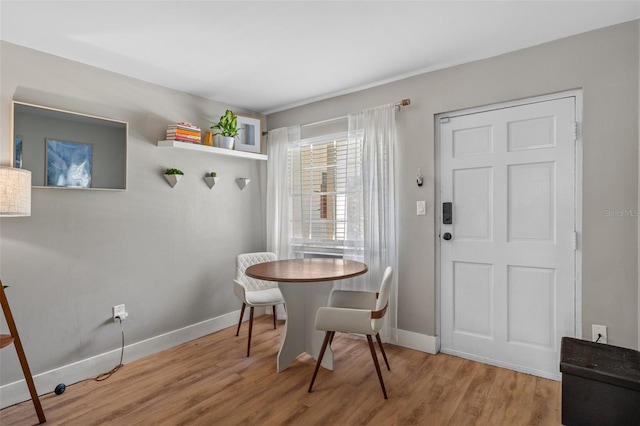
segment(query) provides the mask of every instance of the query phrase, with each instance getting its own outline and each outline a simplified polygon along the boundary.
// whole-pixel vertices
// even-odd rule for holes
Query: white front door
[[[441,348],[443,352],[545,377],[559,379],[559,355],[561,337],[576,335],[576,102],[576,96],[540,101],[438,118],[440,141],[440,209],[449,202],[451,215],[440,213]]]

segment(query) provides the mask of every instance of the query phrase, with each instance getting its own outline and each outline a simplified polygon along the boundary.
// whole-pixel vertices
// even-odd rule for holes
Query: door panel
[[[532,240],[550,242],[555,241],[555,190],[554,186],[555,180],[555,165],[550,162],[545,163],[521,164],[508,166],[507,186],[508,190],[507,201],[508,241],[528,241]]]
[[[481,154],[488,154],[492,152],[492,126],[483,126],[483,127],[463,129],[454,131],[452,139],[453,157],[456,158]]]
[[[456,332],[471,334],[483,337],[492,337],[493,332],[492,303],[492,288],[493,284],[492,273],[492,266],[488,264],[454,262],[454,295],[455,299],[454,306],[454,327]]]
[[[451,224],[440,224],[440,234],[451,233],[451,240],[440,240],[441,351],[552,378],[558,378],[560,340],[562,336],[575,336],[575,250],[572,242],[575,229],[575,97],[557,99],[448,117],[448,122],[440,122],[440,200],[453,203],[453,220]]]
[[[456,225],[456,231],[455,238],[480,241],[491,240],[492,230],[492,168],[484,168],[477,168],[454,170],[453,176],[455,191],[453,195],[453,221]]]
[[[553,319],[555,314],[555,270],[547,268],[536,268],[516,266],[509,266],[507,275],[508,283],[508,341],[514,343],[527,344],[542,347],[546,349],[553,349],[554,345],[553,337],[555,333],[554,328],[555,323]]]
[[[523,120],[511,121],[507,123],[508,129],[508,151],[513,152],[525,150],[546,148],[555,146],[555,139],[556,121],[554,116],[548,116]]]

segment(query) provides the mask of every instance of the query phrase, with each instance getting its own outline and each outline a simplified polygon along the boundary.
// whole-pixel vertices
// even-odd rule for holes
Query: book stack
[[[176,124],[167,126],[166,137],[167,140],[172,140],[184,142],[189,142],[199,144],[201,143],[201,130],[199,127],[187,122],[181,122]]]

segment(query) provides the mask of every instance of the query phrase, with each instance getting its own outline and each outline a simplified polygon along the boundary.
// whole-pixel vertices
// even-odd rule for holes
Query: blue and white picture
[[[70,187],[91,188],[92,164],[92,145],[88,144],[46,139],[46,186],[59,187]]]
[[[14,151],[15,152],[14,159],[14,168],[22,168],[22,136],[17,135],[15,136]]]

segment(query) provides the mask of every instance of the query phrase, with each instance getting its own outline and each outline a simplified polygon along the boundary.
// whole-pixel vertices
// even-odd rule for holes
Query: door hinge
[[[572,234],[572,246],[574,251],[577,250],[578,246],[578,234],[575,230]]]
[[[579,138],[580,128],[580,124],[577,122],[573,122],[572,131],[573,138],[574,142],[578,140]]]

